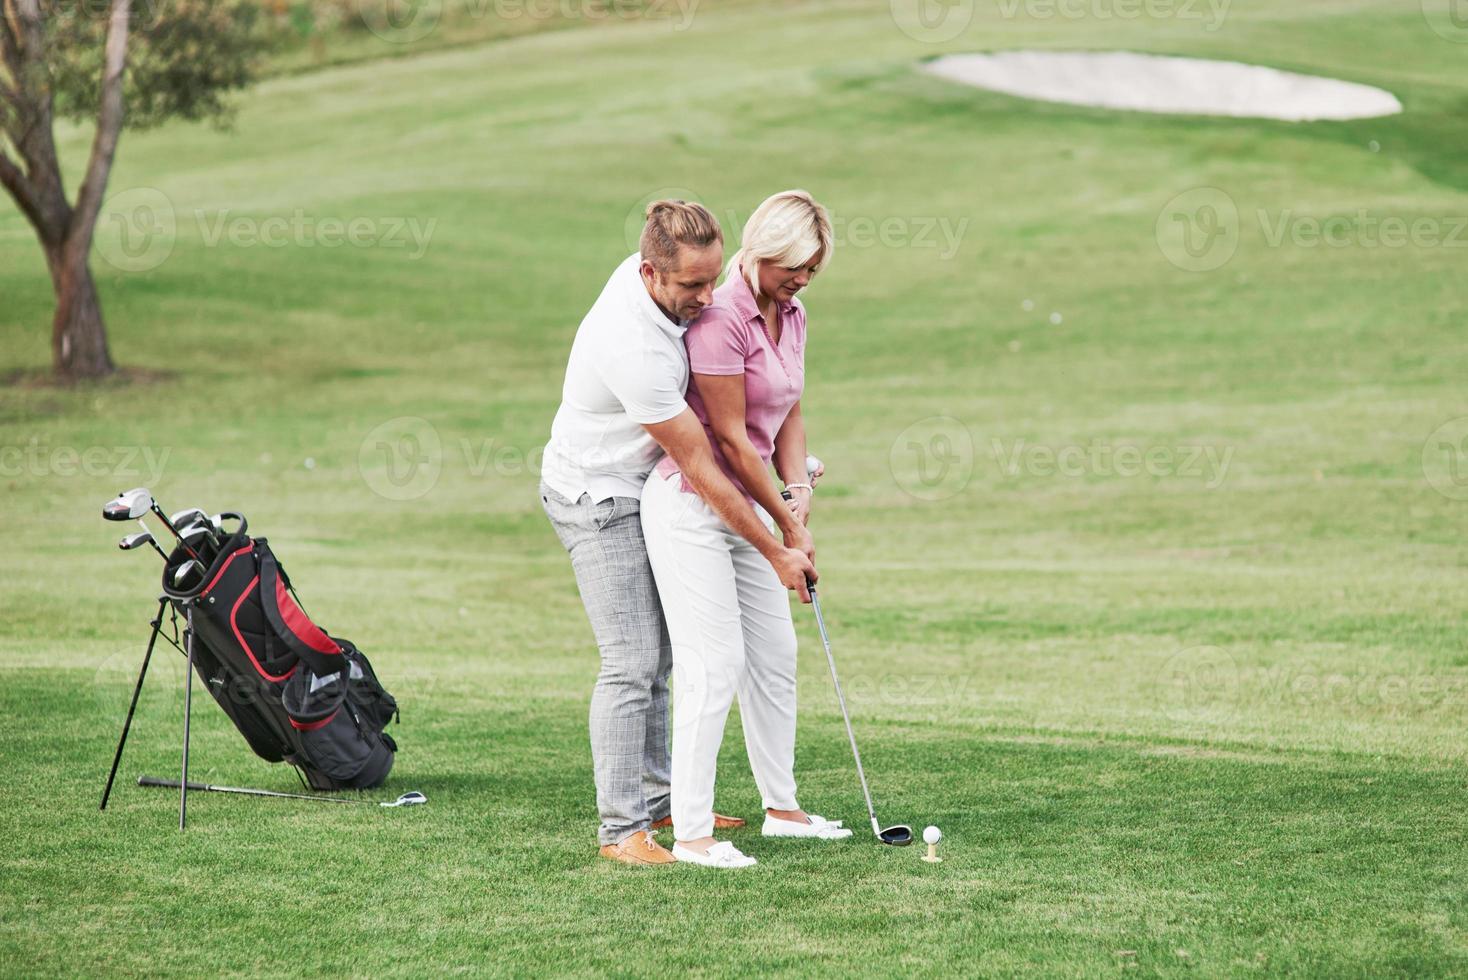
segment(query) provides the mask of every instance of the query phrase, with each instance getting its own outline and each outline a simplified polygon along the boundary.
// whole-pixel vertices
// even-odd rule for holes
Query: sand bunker
[[[1392,93],[1370,86],[1239,63],[1119,52],[1067,52],[1011,51],[982,54],[960,54],[941,57],[926,64],[923,70],[951,80],[1030,99],[1143,112],[1265,118],[1300,121],[1370,118],[1400,113],[1404,107]]]

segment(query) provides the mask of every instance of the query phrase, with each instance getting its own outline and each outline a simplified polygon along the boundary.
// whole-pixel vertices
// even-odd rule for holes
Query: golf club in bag
[[[199,553],[182,542],[165,559],[159,608],[101,802],[105,810],[153,649],[160,635],[186,655],[185,717],[180,788],[180,828],[185,824],[188,788],[188,758],[193,676],[195,672],[257,756],[271,762],[285,762],[295,767],[312,790],[369,789],[383,784],[392,767],[397,744],[383,729],[397,713],[397,702],[380,684],[367,658],[348,640],[325,633],[302,609],[289,579],[264,538],[251,538],[244,516],[226,511],[221,517],[238,523],[237,529],[226,535],[202,572],[179,577],[178,571]],[[103,514],[113,520],[130,519],[127,509],[110,506]],[[173,638],[163,632],[164,615],[172,607]],[[182,648],[178,642],[177,619],[186,620]]]

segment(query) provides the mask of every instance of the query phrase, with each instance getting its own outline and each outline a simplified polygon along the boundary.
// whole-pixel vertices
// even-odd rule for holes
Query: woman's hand
[[[800,488],[790,489],[791,499],[785,502],[802,526],[808,526],[813,495],[811,490]]]

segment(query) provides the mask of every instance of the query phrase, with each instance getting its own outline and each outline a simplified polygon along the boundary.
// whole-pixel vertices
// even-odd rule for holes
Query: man
[[[547,446],[540,490],[543,506],[569,556],[600,652],[601,666],[591,701],[590,731],[603,857],[635,865],[671,865],[674,857],[653,838],[653,824],[665,824],[669,814],[668,676],[671,669],[671,647],[643,539],[639,512],[642,486],[664,451],[674,458],[690,484],[728,526],[752,543],[775,569],[783,584],[809,603],[806,581],[816,581],[810,533],[797,525],[777,541],[716,463],[703,426],[684,400],[690,372],[682,334],[709,302],[722,266],[723,240],[717,220],[700,204],[661,200],[649,206],[638,252],[619,265],[577,331],[568,363],[561,402]],[[744,822],[722,817],[725,828]]]

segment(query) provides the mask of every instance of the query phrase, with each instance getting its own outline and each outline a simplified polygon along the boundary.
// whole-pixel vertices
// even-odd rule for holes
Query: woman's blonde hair
[[[827,211],[807,191],[796,189],[774,194],[761,203],[745,224],[740,247],[733,255],[726,269],[726,278],[737,275],[742,266],[745,279],[755,297],[759,296],[757,263],[763,261],[789,268],[813,265],[818,273],[829,262],[833,245],[832,225]]]
[[[646,209],[646,221],[640,237],[639,250],[642,258],[648,261],[662,274],[666,274],[678,266],[678,251],[681,246],[704,248],[717,242],[722,244],[722,232],[717,220],[702,204],[680,200],[658,200],[650,203]]]

